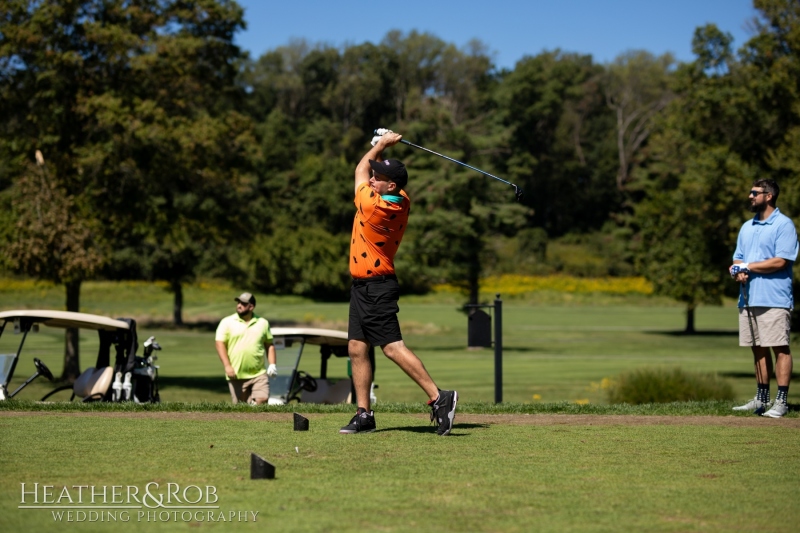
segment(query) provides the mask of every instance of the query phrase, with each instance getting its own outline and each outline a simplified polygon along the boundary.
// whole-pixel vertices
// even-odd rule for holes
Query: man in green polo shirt
[[[234,299],[237,303],[235,313],[222,319],[216,331],[216,349],[225,371],[233,403],[244,402],[254,405],[265,403],[269,400],[269,377],[277,376],[276,353],[268,321],[253,314],[256,302],[255,297],[250,293],[246,292]],[[265,369],[265,355],[270,365]]]

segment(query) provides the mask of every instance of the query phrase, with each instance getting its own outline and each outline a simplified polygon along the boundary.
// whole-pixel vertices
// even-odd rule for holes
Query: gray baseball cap
[[[234,299],[235,301],[240,302],[246,304],[251,304],[256,305],[256,301],[255,297],[249,292],[245,292],[240,295]]]

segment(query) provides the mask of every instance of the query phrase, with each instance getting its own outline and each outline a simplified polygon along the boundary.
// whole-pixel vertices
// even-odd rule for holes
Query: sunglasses
[[[767,191],[763,191],[751,190],[749,194],[749,196],[756,197],[761,194],[771,194]]]

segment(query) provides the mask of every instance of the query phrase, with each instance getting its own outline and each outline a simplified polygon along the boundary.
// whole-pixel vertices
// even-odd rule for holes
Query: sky
[[[695,27],[714,22],[720,29],[733,35],[736,50],[751,36],[746,23],[757,14],[750,0],[461,0],[404,0],[397,2],[385,2],[301,0],[236,0],[244,9],[248,29],[237,35],[235,42],[255,58],[296,38],[305,38],[310,44],[321,43],[337,47],[367,42],[378,43],[391,30],[428,32],[461,48],[477,37],[492,51],[495,67],[512,69],[519,59],[553,49],[592,55],[596,63],[608,63],[621,53],[634,49],[643,49],[659,55],[669,51],[680,61],[692,61],[691,41]]]

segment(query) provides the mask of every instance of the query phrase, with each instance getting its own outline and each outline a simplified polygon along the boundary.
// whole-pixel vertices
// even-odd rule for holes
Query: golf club
[[[399,142],[430,153],[450,161],[458,164],[499,181],[513,187],[515,191],[516,200],[521,201],[524,195],[524,192],[522,188],[510,182],[500,178],[482,170],[457,160],[424,147],[412,143],[403,139]],[[390,131],[392,131],[384,128],[380,128],[373,131],[376,136],[381,136]]]
[[[741,292],[743,296],[745,305],[745,309],[748,317],[748,321],[750,329],[752,342],[752,348],[755,349],[756,347],[756,342],[754,330],[753,325],[753,320],[749,303],[748,296],[748,292],[745,286],[747,283],[742,283],[740,287]],[[761,415],[767,410],[763,406],[756,409],[753,414],[757,415]],[[757,380],[758,378],[758,365],[756,365]],[[766,357],[771,357],[768,353]]]
[[[745,305],[745,309],[748,317],[748,321],[751,333],[752,345],[754,349],[756,347],[756,343],[753,325],[752,320],[751,310],[750,310],[747,292],[748,292],[745,287],[745,283],[740,284],[740,290],[743,296],[744,301]]]

